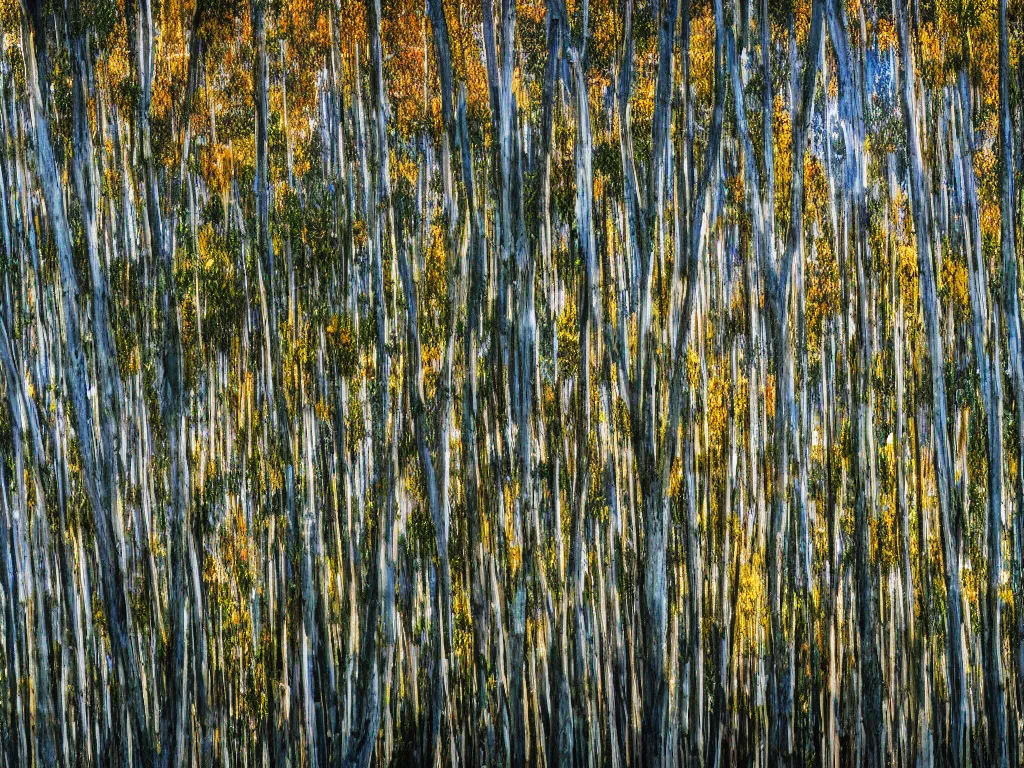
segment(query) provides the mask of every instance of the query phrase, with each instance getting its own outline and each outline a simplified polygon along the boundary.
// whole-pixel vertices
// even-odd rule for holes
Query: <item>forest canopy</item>
[[[1024,157],[1024,7],[1016,0],[74,0],[0,0],[0,766],[288,766],[997,766],[1024,763],[1024,577],[1024,373],[1018,254]]]

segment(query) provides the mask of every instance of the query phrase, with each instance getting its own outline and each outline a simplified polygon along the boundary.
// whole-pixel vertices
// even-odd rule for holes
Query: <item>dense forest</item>
[[[1024,162],[1024,5],[996,0],[0,0],[0,766],[867,766],[1010,766],[1024,763],[1024,379],[1018,245]]]

